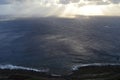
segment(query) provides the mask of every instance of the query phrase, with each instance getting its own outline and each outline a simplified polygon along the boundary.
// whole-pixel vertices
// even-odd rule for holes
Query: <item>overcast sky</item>
[[[31,17],[38,16],[43,17],[52,16],[67,17],[71,17],[77,15],[97,15],[114,16],[120,16],[120,0],[0,0],[0,15],[7,15],[21,17]]]

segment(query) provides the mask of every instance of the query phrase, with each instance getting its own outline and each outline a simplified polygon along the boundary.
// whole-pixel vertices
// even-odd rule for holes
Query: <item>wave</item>
[[[37,72],[47,72],[45,73],[49,72],[49,69],[40,69],[42,70],[28,67],[18,66],[10,64],[2,65],[0,63],[0,69],[5,70],[3,69],[16,70],[25,70]],[[72,71],[80,70],[78,69],[80,68],[92,66],[97,66],[95,67],[99,66],[97,67],[102,66],[100,67],[109,66],[120,66],[120,63],[92,63],[88,64],[81,64],[73,65],[71,69],[72,69]],[[52,74],[50,75],[55,76],[60,76],[62,75]]]
[[[79,70],[79,68],[90,66],[97,66],[95,67],[99,66],[103,67],[101,66],[120,66],[120,63],[91,63],[89,64],[81,64],[73,65],[72,68],[73,71]]]
[[[5,64],[7,65],[0,65],[0,69],[5,69],[16,70],[14,69],[18,70],[16,69],[21,70],[26,70],[38,72],[48,72],[50,70],[48,69],[41,69],[41,70],[33,68],[26,67],[13,65],[9,64]]]

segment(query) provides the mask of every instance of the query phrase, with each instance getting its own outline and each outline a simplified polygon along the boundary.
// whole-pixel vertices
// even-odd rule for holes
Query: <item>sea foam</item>
[[[73,65],[72,68],[73,71],[77,70],[82,67],[93,66],[120,66],[120,63],[92,63],[88,64],[81,64]]]
[[[8,69],[13,70],[17,69],[26,70],[38,72],[48,72],[50,70],[48,69],[41,69],[41,70],[33,68],[26,67],[13,65],[9,64],[5,64],[7,65],[0,65],[0,69]]]

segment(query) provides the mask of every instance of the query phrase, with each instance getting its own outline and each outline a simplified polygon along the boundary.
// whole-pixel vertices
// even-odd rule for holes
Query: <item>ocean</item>
[[[70,73],[74,68],[75,70],[75,66],[82,65],[80,66],[99,65],[97,66],[110,64],[112,65],[119,64],[120,62],[120,17],[100,16],[90,16],[92,17],[86,16],[81,16],[76,18],[71,19],[67,18],[58,18],[54,17],[40,18],[19,18],[10,20],[6,20],[0,21],[0,68],[5,69],[3,68],[18,69],[23,69],[39,71],[49,71],[50,73],[57,74],[63,74]]]

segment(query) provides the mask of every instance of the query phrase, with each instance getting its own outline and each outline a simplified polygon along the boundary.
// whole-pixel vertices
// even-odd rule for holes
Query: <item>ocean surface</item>
[[[0,23],[0,68],[15,68],[22,69],[20,68],[26,69],[30,69],[38,71],[41,70],[49,70],[50,73],[59,74],[65,74],[71,72],[73,66],[78,65],[94,65],[115,64],[119,64],[120,62],[120,17],[107,17],[103,16],[99,17],[88,17],[80,16],[80,17],[73,19],[49,17],[47,18],[24,18],[8,20],[1,20]]]

